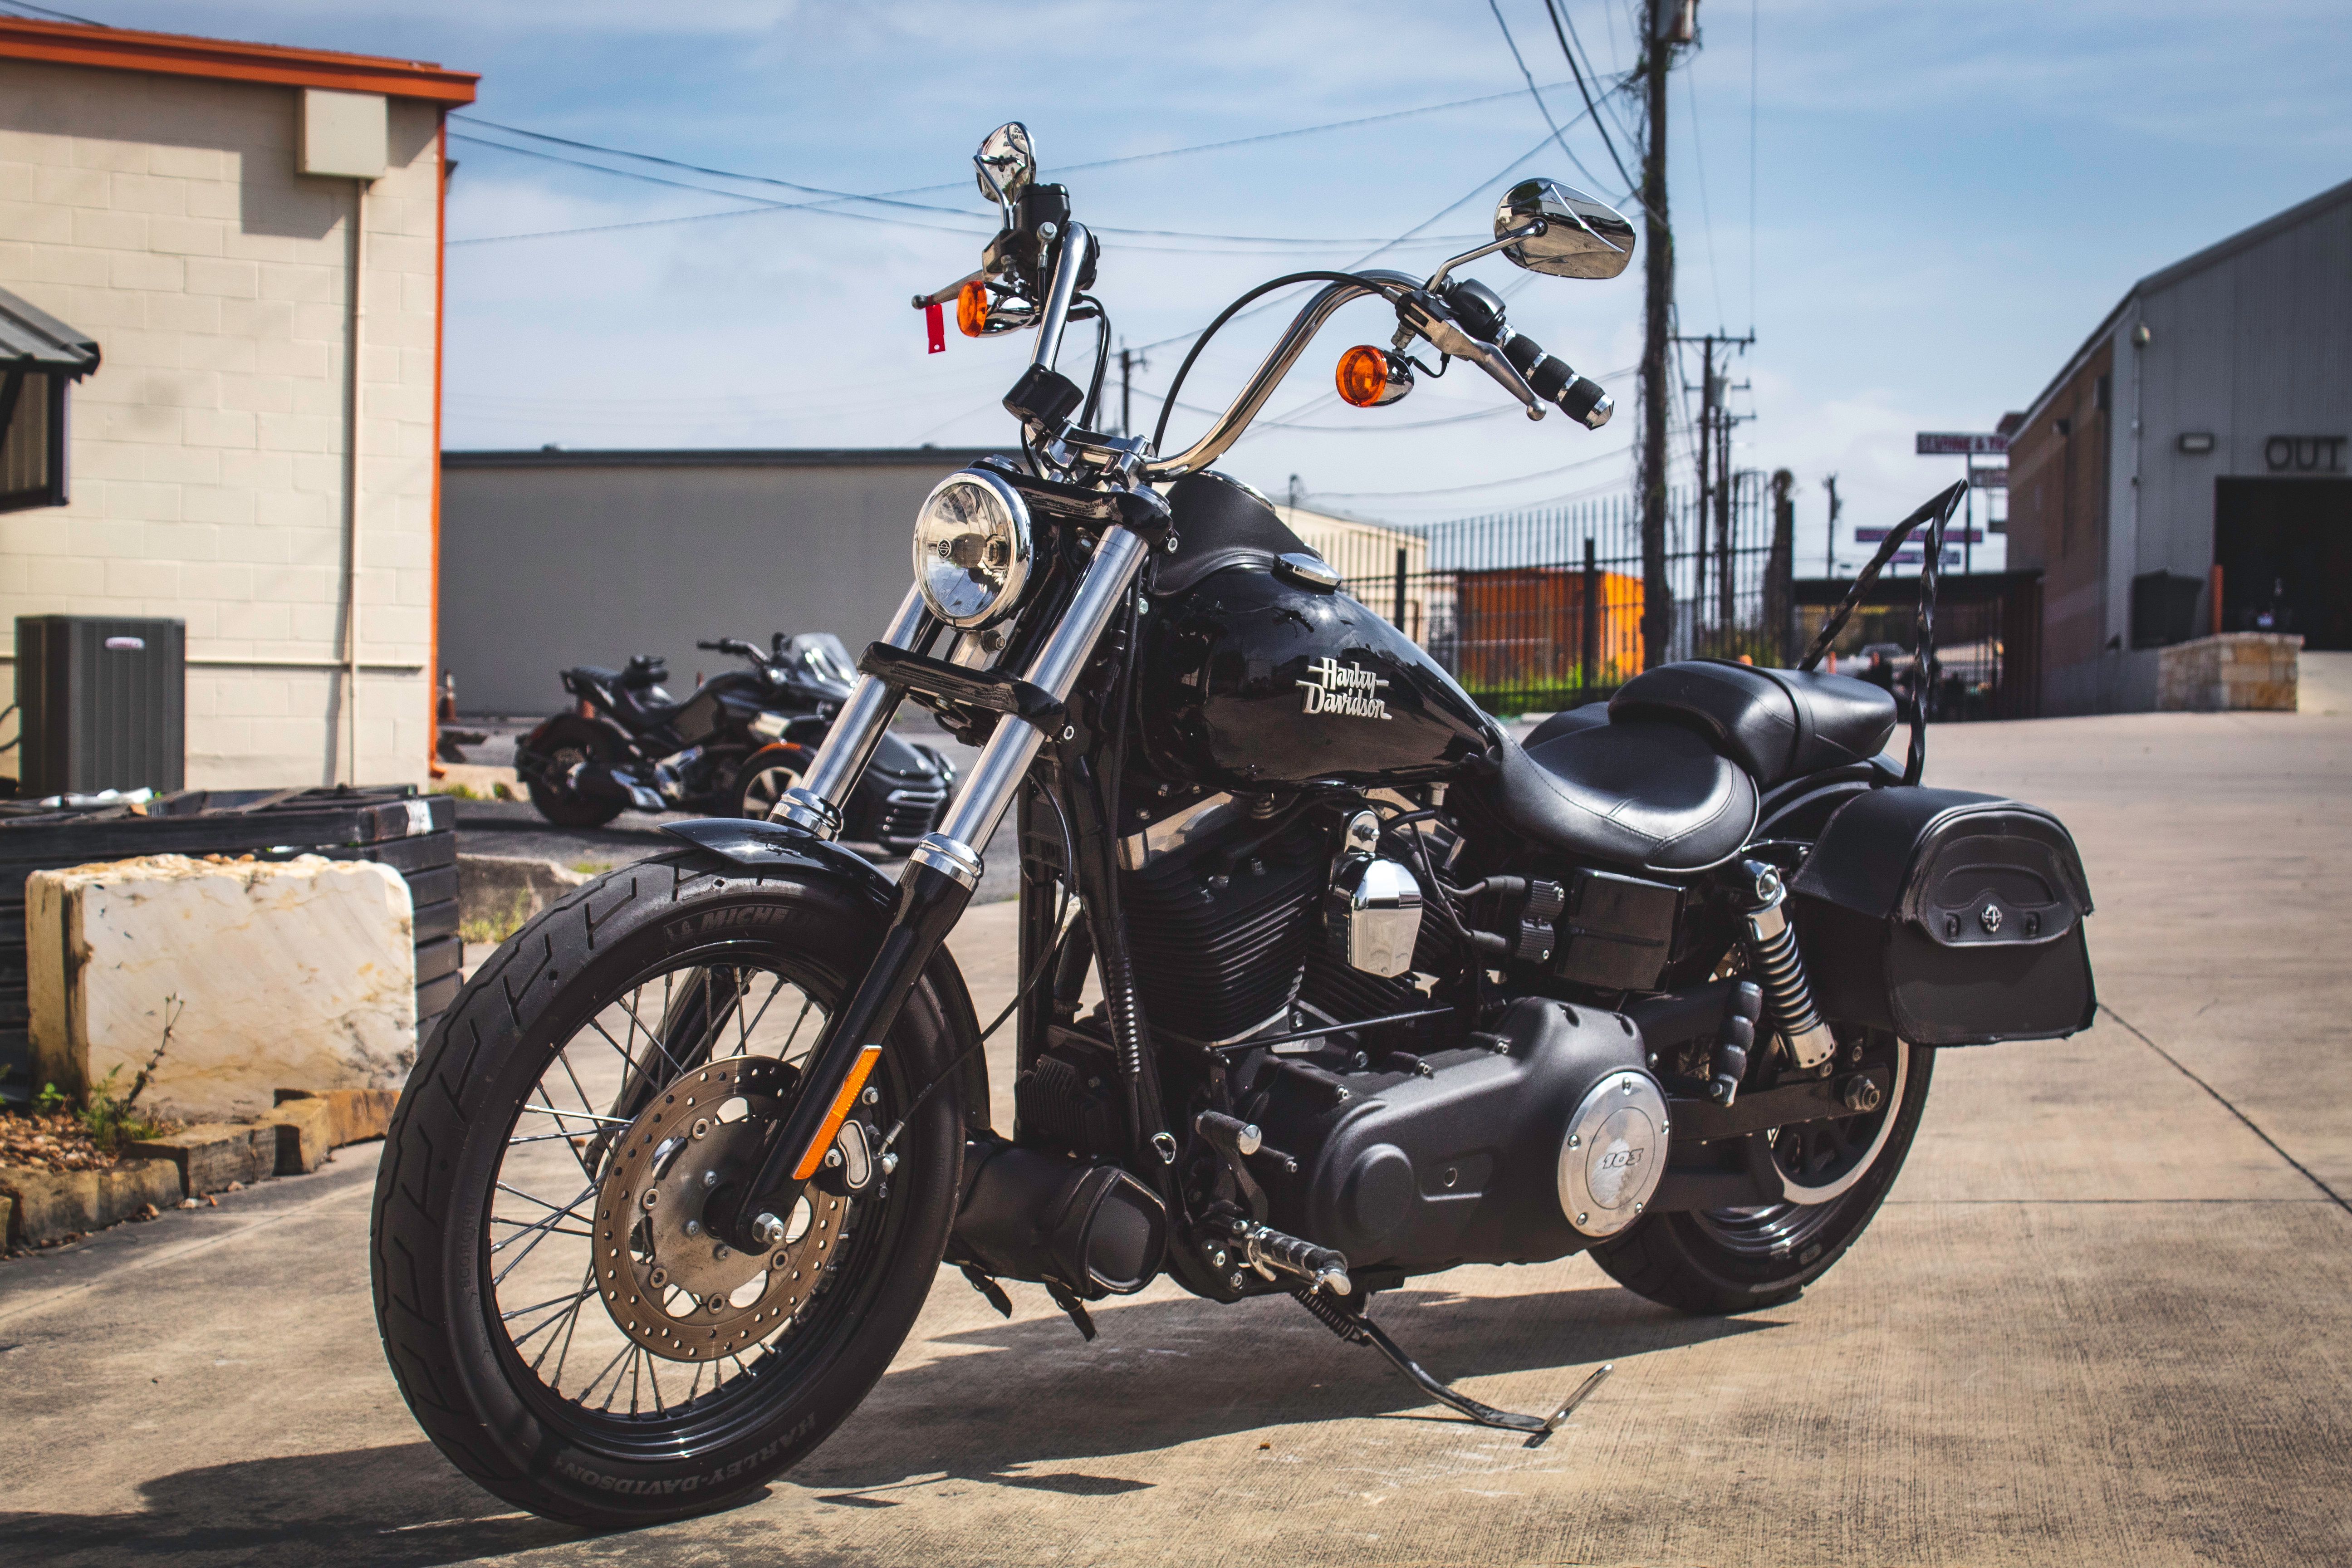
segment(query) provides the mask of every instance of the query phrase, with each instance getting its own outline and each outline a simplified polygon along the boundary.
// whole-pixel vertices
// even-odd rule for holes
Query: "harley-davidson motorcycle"
[[[1499,298],[1456,269],[1488,253],[1549,277],[1609,278],[1627,265],[1633,230],[1609,207],[1546,179],[1510,188],[1486,244],[1421,279],[1393,271],[1293,273],[1244,295],[1210,330],[1271,289],[1321,283],[1224,414],[1182,450],[1088,427],[1094,394],[1055,368],[1069,323],[1095,320],[1097,245],[1013,123],[982,143],[978,178],[1005,220],[972,276],[918,301],[978,337],[1034,328],[1035,352],[1003,402],[1022,431],[1018,459],[985,460],[940,482],[914,519],[914,588],[878,640],[821,749],[768,819],[677,823],[677,849],[594,879],[521,929],[472,979],[425,1048],[393,1122],[373,1209],[373,1292],[389,1358],[415,1415],[453,1462],[495,1494],[554,1519],[625,1526],[727,1504],[810,1453],[859,1405],[899,1349],[945,1260],[1003,1312],[1006,1281],[1034,1282],[1091,1339],[1089,1304],[1169,1279],[1215,1303],[1280,1291],[1468,1418],[1543,1440],[1601,1373],[1546,1415],[1492,1409],[1423,1371],[1374,1321],[1379,1292],[1465,1263],[1535,1263],[1585,1250],[1627,1289],[1686,1312],[1727,1313],[1790,1300],[1855,1243],[1888,1192],[1918,1128],[1938,1047],[2068,1035],[2090,1022],[2089,892],[2069,834],[2049,813],[1997,797],[1920,786],[1925,730],[1914,716],[1906,764],[1882,755],[1898,720],[1886,689],[1812,669],[1896,544],[1924,523],[1934,563],[1960,485],[1904,520],[1797,669],[1670,662],[1516,741],[1416,645],[1351,596],[1256,493],[1213,468],[1337,310],[1376,299],[1395,319],[1393,346],[1348,350],[1337,376],[1349,403],[1376,405],[1454,363],[1475,365],[1528,411],[1599,426],[1610,400],[1507,321]],[[835,839],[891,714],[910,700],[982,748],[961,795],[892,883]],[[1018,994],[983,1028],[943,939],[962,915],[1006,814],[1018,813]],[[1013,1023],[1014,1124],[992,1127],[982,1041]]]
[[[635,655],[620,671],[586,665],[565,669],[561,680],[577,706],[542,721],[516,745],[515,766],[534,806],[550,823],[567,827],[599,826],[630,808],[652,812],[694,809],[765,819],[785,790],[801,781],[858,677],[845,649],[831,633],[775,634],[768,651],[732,637],[697,642],[698,648],[740,657],[750,668],[721,672],[677,701],[664,688],[668,667],[658,656]],[[955,779],[954,766],[938,748],[884,733],[844,810],[842,837],[904,855],[939,823]]]

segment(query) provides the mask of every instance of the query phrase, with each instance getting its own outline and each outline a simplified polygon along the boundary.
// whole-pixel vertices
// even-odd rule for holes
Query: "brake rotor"
[[[837,1249],[849,1204],[845,1198],[809,1186],[789,1217],[785,1241],[761,1252],[745,1254],[711,1237],[701,1221],[709,1194],[719,1183],[756,1158],[762,1118],[782,1114],[798,1071],[772,1058],[747,1056],[725,1059],[677,1079],[629,1126],[599,1189],[593,1245],[596,1284],[613,1321],[633,1342],[667,1360],[705,1363],[757,1345],[785,1326],[822,1283]]]

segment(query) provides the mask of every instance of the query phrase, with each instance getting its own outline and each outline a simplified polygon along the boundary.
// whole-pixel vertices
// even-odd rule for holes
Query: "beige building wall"
[[[301,88],[0,58],[0,284],[98,340],[102,366],[71,393],[70,505],[0,516],[0,638],[19,615],[60,613],[176,616],[187,622],[187,783],[191,787],[313,784],[352,778],[343,663],[348,652],[349,357],[355,181],[296,174]],[[422,781],[429,750],[440,186],[439,105],[390,99],[390,168],[366,189],[358,415],[359,628],[358,777],[364,782]]]

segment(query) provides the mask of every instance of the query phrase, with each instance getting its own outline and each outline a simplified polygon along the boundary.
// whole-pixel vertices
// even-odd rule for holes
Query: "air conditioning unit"
[[[16,624],[16,665],[20,771],[18,795],[28,797],[151,788],[160,793],[179,790],[184,784],[185,623],[175,619],[47,616],[17,617]]]

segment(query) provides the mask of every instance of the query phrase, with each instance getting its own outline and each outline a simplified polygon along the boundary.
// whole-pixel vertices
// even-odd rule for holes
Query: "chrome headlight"
[[[1022,496],[1001,478],[983,469],[966,469],[949,476],[932,490],[919,511],[913,540],[913,569],[918,586],[929,611],[950,626],[969,629],[989,626],[1007,616],[1019,603],[1033,560],[1029,514]]]

